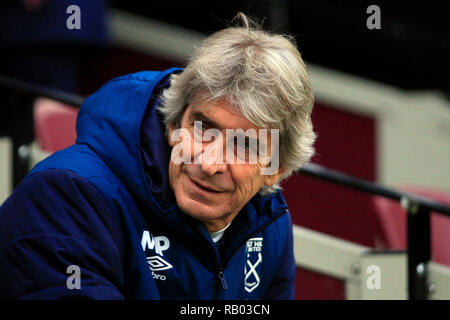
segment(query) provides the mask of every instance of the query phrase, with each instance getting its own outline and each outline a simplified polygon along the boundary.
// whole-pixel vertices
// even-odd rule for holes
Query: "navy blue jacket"
[[[35,167],[0,208],[0,298],[45,299],[70,298],[117,299],[292,299],[294,294],[295,263],[293,253],[292,222],[287,206],[280,192],[267,196],[257,195],[247,203],[231,224],[219,245],[215,244],[202,223],[183,213],[176,205],[168,184],[168,166],[171,150],[166,140],[164,126],[156,110],[160,89],[169,84],[168,75],[180,69],[171,69],[161,72],[145,71],[110,80],[84,102],[77,120],[77,144],[53,154]],[[80,288],[73,288],[75,271],[73,265],[79,268]]]

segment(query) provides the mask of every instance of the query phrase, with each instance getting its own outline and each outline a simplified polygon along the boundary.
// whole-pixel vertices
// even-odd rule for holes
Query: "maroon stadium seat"
[[[374,197],[374,204],[379,223],[380,229],[377,233],[379,248],[403,250],[407,249],[407,223],[405,210],[400,206],[399,202],[380,197]],[[450,218],[437,213],[431,213],[431,253],[433,262],[450,265]],[[440,191],[436,191],[424,188],[410,187],[402,188],[402,190],[424,196],[450,205],[450,194]]]
[[[76,132],[75,130],[77,114],[79,109],[74,107],[70,106],[45,98],[39,98],[35,100],[34,109],[34,113],[35,137],[40,147],[44,150],[51,153],[65,148],[75,143],[76,137]]]

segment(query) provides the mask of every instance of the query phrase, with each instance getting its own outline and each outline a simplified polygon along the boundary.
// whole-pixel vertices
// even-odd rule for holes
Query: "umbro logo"
[[[147,257],[147,261],[151,270],[154,271],[160,271],[169,269],[173,267],[172,265],[159,256],[149,256],[151,257]]]

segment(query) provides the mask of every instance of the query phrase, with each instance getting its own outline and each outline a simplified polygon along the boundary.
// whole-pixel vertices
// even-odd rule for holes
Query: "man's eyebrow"
[[[256,136],[248,135],[244,133],[246,132],[235,132],[236,136],[236,137],[247,138],[249,143],[255,143],[257,146],[264,147],[267,145],[263,142],[264,141],[259,139],[258,131],[256,131]],[[253,130],[255,130],[254,128]]]
[[[202,113],[198,111],[192,111],[188,118],[190,122],[199,121],[200,121],[205,124],[209,127],[211,128],[222,129],[222,126],[214,121],[210,119]]]
[[[210,119],[201,112],[199,111],[192,111],[188,117],[188,122],[200,121],[208,127],[217,129],[222,130],[222,126],[214,121]],[[257,133],[256,137],[247,136],[244,134],[243,136],[249,138],[247,139],[254,141],[257,145],[261,145],[259,146],[265,149],[266,145],[263,141],[265,140],[259,140],[259,136]],[[237,133],[238,136],[242,134],[238,133]]]

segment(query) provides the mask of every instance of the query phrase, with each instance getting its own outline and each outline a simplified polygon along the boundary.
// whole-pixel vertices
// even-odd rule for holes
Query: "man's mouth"
[[[188,176],[189,180],[197,187],[200,189],[204,190],[208,192],[215,193],[220,193],[223,191],[218,190],[215,188],[208,185],[204,183],[193,179]]]

